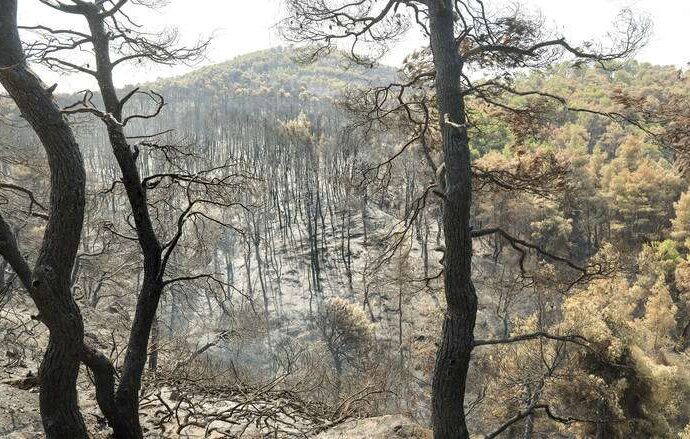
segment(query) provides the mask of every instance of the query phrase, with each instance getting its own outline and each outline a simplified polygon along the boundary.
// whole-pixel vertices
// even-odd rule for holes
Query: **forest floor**
[[[385,439],[391,438],[426,439],[431,438],[431,433],[404,415],[389,415],[369,418],[341,420],[335,423],[309,415],[307,408],[283,396],[265,394],[260,398],[246,393],[244,402],[236,395],[218,395],[214,398],[188,395],[182,398],[172,389],[162,389],[145,397],[142,403],[141,416],[146,438],[236,438],[257,439],[266,437],[287,438],[297,438],[338,439],[342,438]],[[10,439],[38,439],[44,437],[38,409],[38,390],[32,378],[12,378],[0,383],[0,437]],[[109,438],[112,431],[104,425],[98,409],[93,402],[94,395],[89,390],[80,392],[80,405],[92,438]]]
[[[42,427],[38,410],[38,394],[37,389],[23,390],[8,384],[0,383],[0,437],[12,439],[30,439],[43,437]]]

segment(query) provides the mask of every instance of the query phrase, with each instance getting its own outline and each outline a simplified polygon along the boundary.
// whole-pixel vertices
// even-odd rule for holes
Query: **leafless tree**
[[[201,57],[208,42],[204,41],[190,47],[178,47],[176,32],[168,31],[157,34],[143,32],[127,10],[131,6],[156,7],[160,2],[127,1],[91,1],[73,0],[69,2],[40,0],[47,6],[64,13],[83,17],[88,30],[57,29],[42,25],[21,28],[39,36],[26,45],[28,58],[52,68],[82,73],[95,77],[99,88],[99,104],[94,103],[94,93],[86,89],[79,101],[57,112],[62,122],[62,115],[94,115],[102,121],[107,131],[107,137],[120,170],[121,179],[112,185],[123,185],[131,211],[131,231],[136,235],[112,229],[112,233],[123,239],[138,242],[143,259],[143,274],[122,368],[117,380],[114,366],[107,357],[96,350],[82,345],[80,325],[73,335],[72,349],[81,350],[81,360],[93,373],[99,406],[118,438],[137,438],[142,436],[138,414],[140,389],[148,352],[149,339],[162,293],[167,286],[182,282],[204,280],[223,288],[225,283],[213,274],[180,273],[171,271],[171,262],[184,237],[189,223],[198,231],[199,223],[206,222],[224,227],[233,227],[217,217],[214,212],[240,205],[235,194],[245,177],[242,173],[233,171],[234,163],[213,164],[193,169],[180,167],[172,158],[180,155],[187,160],[199,158],[175,145],[156,143],[155,138],[161,133],[149,133],[136,136],[137,143],[132,145],[126,132],[128,125],[155,118],[165,107],[164,97],[154,91],[145,91],[135,88],[120,96],[113,82],[113,71],[123,63],[133,61],[167,64],[193,62]],[[162,153],[167,167],[142,176],[137,162],[141,149]],[[79,437],[53,431],[53,409],[43,404],[45,429],[49,437]],[[141,104],[132,111],[125,108],[139,99],[149,100],[152,104],[151,112],[140,112]],[[74,225],[62,237],[62,245],[70,245],[75,232]],[[76,390],[72,390],[74,399],[70,416],[80,420],[76,404]],[[70,176],[83,186],[83,165],[81,172],[68,172]],[[67,223],[68,215],[62,215],[61,228],[81,220],[81,216]],[[172,215],[171,221],[163,221],[157,217],[159,210]],[[62,372],[76,374],[76,365],[69,362]],[[67,254],[62,260],[71,267],[75,255]],[[86,54],[91,59],[79,60],[71,57],[75,54]],[[83,191],[70,191],[82,198],[72,201],[83,203]],[[165,196],[153,196],[156,190],[167,190]],[[71,216],[82,215],[80,210],[72,208]],[[74,160],[74,166],[81,165],[81,158]],[[16,25],[12,25],[17,45]],[[14,55],[24,65],[23,56]],[[70,375],[71,384],[77,377]],[[58,182],[63,187],[70,183]]]
[[[85,201],[85,172],[81,153],[72,132],[50,92],[28,66],[22,48],[17,27],[17,0],[10,0],[0,4],[0,83],[10,95],[43,144],[51,171],[51,185],[49,214],[42,244],[33,270],[21,252],[10,225],[0,216],[0,253],[11,266],[37,306],[41,320],[49,328],[50,334],[48,345],[39,371],[41,416],[48,437],[60,437],[87,438],[84,422],[79,411],[76,384],[78,375],[84,328],[81,315],[71,293],[70,280],[81,234]]]

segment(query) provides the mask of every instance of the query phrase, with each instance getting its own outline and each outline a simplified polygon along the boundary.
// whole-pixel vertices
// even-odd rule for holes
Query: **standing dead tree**
[[[80,101],[63,109],[62,114],[89,114],[101,119],[107,131],[107,138],[120,170],[122,183],[130,207],[133,224],[127,223],[135,234],[143,259],[143,275],[122,367],[118,381],[112,363],[103,355],[95,350],[85,348],[81,359],[94,375],[98,404],[118,438],[141,438],[142,434],[139,418],[139,397],[152,328],[164,288],[174,283],[202,280],[224,288],[224,283],[213,274],[171,274],[171,258],[184,239],[187,224],[193,223],[196,231],[199,227],[198,222],[205,222],[223,227],[233,227],[216,217],[220,210],[240,205],[235,195],[245,177],[241,172],[228,172],[235,164],[229,163],[190,170],[172,160],[178,155],[187,161],[197,157],[174,146],[156,144],[154,135],[128,137],[126,131],[129,125],[155,118],[166,105],[163,96],[153,91],[143,91],[136,87],[121,97],[114,84],[113,73],[116,67],[128,61],[146,61],[161,64],[193,62],[201,57],[208,42],[204,41],[189,48],[177,48],[177,34],[173,31],[154,34],[144,33],[127,10],[128,5],[154,7],[158,2],[118,1],[91,1],[73,0],[69,2],[41,0],[43,4],[61,12],[84,17],[86,30],[56,29],[41,25],[22,28],[40,36],[36,42],[28,44],[27,54],[34,60],[51,68],[87,74],[96,79],[102,104],[94,102],[94,93],[87,90]],[[137,162],[141,148],[162,153],[166,168],[160,173],[142,176]],[[150,112],[127,111],[126,104],[137,102],[140,98],[153,104]],[[154,198],[155,189],[168,189],[166,196]],[[161,211],[173,215],[172,220],[157,218]],[[132,138],[146,139],[138,144],[130,145]],[[85,60],[74,59],[85,53],[92,59]],[[129,237],[112,229],[123,238]]]
[[[443,202],[443,225],[445,244],[443,279],[447,307],[440,346],[437,355],[432,388],[432,422],[436,438],[469,438],[464,409],[465,387],[474,340],[473,332],[477,311],[477,298],[472,281],[472,231],[470,226],[473,176],[469,146],[471,122],[468,118],[468,98],[477,98],[487,105],[503,109],[520,118],[534,114],[534,108],[514,108],[501,98],[506,95],[535,96],[567,106],[565,99],[537,91],[514,89],[510,72],[515,69],[544,67],[559,59],[569,58],[576,63],[596,62],[604,64],[628,57],[641,45],[647,33],[647,25],[628,12],[622,13],[620,25],[610,48],[584,42],[580,48],[560,36],[550,35],[543,22],[523,14],[519,9],[492,12],[482,0],[344,0],[288,0],[289,15],[283,23],[284,35],[291,41],[310,44],[314,56],[331,51],[341,44],[348,45],[353,62],[370,65],[398,38],[414,25],[426,38],[429,46],[416,54],[403,70],[403,80],[367,91],[361,97],[359,107],[363,125],[369,128],[394,117],[407,119],[412,127],[410,140],[389,160],[375,170],[390,168],[390,162],[412,145],[421,145],[432,169],[443,169],[437,193]],[[430,140],[440,144],[441,164],[433,163]],[[484,70],[493,77],[475,80],[469,75],[472,70]]]
[[[79,411],[76,384],[79,368],[83,334],[83,322],[78,307],[71,294],[70,281],[82,229],[85,200],[85,172],[81,153],[72,132],[49,91],[27,65],[17,27],[17,0],[7,0],[0,5],[0,83],[14,100],[22,115],[29,123],[39,138],[46,152],[51,173],[51,187],[49,213],[42,244],[33,269],[22,254],[9,224],[0,215],[0,254],[11,266],[38,308],[40,319],[50,330],[49,342],[39,371],[41,416],[47,436],[53,438],[87,438],[86,427]]]

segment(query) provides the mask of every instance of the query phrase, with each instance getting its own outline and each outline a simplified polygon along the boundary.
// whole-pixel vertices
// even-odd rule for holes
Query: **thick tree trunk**
[[[432,389],[432,420],[435,438],[469,438],[464,411],[465,386],[473,343],[473,336],[477,307],[477,299],[471,279],[472,244],[470,230],[471,181],[470,157],[464,105],[460,82],[462,62],[458,54],[454,34],[453,6],[450,0],[429,1],[431,45],[436,73],[436,87],[446,171],[446,191],[444,200],[443,223],[445,242],[444,282],[447,310],[443,325],[441,345],[437,354]]]
[[[10,263],[37,306],[41,319],[50,331],[48,346],[39,370],[40,386],[40,411],[47,438],[87,438],[85,425],[79,410],[76,384],[79,368],[79,357],[83,340],[83,324],[80,312],[71,294],[70,281],[81,233],[84,214],[85,174],[82,156],[72,133],[50,93],[26,64],[17,29],[17,0],[0,1],[0,82],[13,99],[24,117],[36,133],[45,149],[51,174],[50,213],[42,244],[33,273],[21,254],[8,225],[0,218],[0,254]]]

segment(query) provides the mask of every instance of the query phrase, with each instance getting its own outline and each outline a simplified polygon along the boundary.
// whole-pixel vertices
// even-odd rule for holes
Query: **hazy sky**
[[[281,16],[282,6],[280,0],[171,0],[169,5],[163,11],[149,11],[139,19],[149,29],[159,29],[166,26],[177,26],[184,39],[194,41],[201,35],[213,35],[214,39],[204,64],[221,62],[241,54],[274,46],[287,44],[278,36],[274,26]],[[690,19],[690,0],[522,0],[533,11],[541,11],[548,23],[573,41],[580,41],[604,35],[619,11],[627,7],[650,17],[654,23],[653,34],[647,47],[638,55],[638,59],[659,64],[673,64],[684,67],[690,60],[690,33],[688,26]],[[35,0],[19,0],[19,24],[49,24],[55,26],[76,28],[82,26],[81,22],[52,11]],[[138,82],[181,73],[190,69],[183,67],[154,66],[142,68],[122,67],[115,79],[119,85]],[[418,45],[419,39],[413,33],[382,61],[394,65],[398,64],[409,50]],[[83,77],[59,77],[40,71],[46,82],[58,82],[62,91],[88,86]]]

